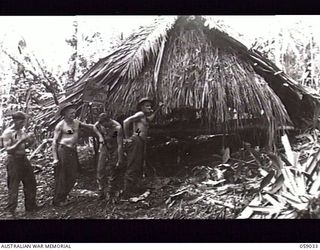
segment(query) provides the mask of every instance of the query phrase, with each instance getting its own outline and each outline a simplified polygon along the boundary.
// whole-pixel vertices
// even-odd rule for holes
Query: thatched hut
[[[240,129],[251,124],[265,127],[270,139],[274,137],[275,131],[291,126],[301,128],[313,119],[317,97],[313,95],[302,86],[296,83],[275,65],[256,51],[248,48],[217,27],[209,27],[203,17],[193,16],[175,16],[158,18],[151,26],[142,27],[135,33],[130,36],[113,52],[98,62],[76,82],[67,89],[68,95],[64,101],[73,101],[82,105],[81,116],[86,116],[91,103],[103,103],[108,111],[116,118],[120,119],[131,114],[135,111],[136,102],[140,97],[147,96],[152,97],[156,102],[165,102],[165,108],[157,122],[158,128],[165,127],[167,132],[180,122],[179,131],[190,129],[199,134],[226,133]],[[189,122],[187,126],[185,121]]]

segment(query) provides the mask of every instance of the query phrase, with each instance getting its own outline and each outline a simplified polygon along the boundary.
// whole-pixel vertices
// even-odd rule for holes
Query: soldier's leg
[[[106,164],[107,178],[107,182],[106,191],[110,199],[114,199],[115,197],[115,192],[117,188],[116,184],[117,178],[117,168],[116,163],[117,165],[118,157],[117,148],[114,149],[109,151],[108,156],[108,158]]]
[[[106,183],[106,166],[107,149],[105,145],[104,145],[99,153],[97,167],[97,181],[99,194],[100,198],[104,198],[105,194],[105,191],[104,191]]]
[[[66,191],[68,183],[68,170],[70,162],[70,156],[68,153],[68,149],[66,146],[62,145],[58,145],[58,156],[59,162],[55,170],[55,186],[54,201],[54,205],[60,205],[58,204],[65,201],[67,197],[67,193]]]
[[[54,194],[53,203],[54,205],[57,204],[62,201],[61,194],[61,177],[62,173],[61,169],[62,169],[61,165],[60,161],[54,169]]]
[[[8,177],[7,175],[8,193],[8,201],[7,208],[10,212],[14,212],[17,206],[18,198],[19,185],[21,180],[20,165],[24,162],[20,159],[16,159],[15,156],[8,156],[7,163],[7,171]]]
[[[59,206],[59,203],[65,202],[68,195],[72,188],[73,188],[76,181],[77,174],[79,166],[78,165],[77,151],[75,149],[69,148],[63,145],[58,145],[58,154],[59,162],[56,168],[55,173],[56,182],[55,189],[54,204]]]
[[[128,155],[128,159],[127,170],[125,174],[124,181],[124,192],[127,193],[134,193],[138,185],[140,175],[142,172],[143,157],[144,147],[144,143],[142,139],[137,136],[133,136],[132,139],[133,140],[132,144],[129,149]]]
[[[78,174],[79,166],[78,155],[76,150],[68,148],[67,151],[67,155],[66,153],[67,158],[65,160],[64,158],[64,163],[66,166],[66,185],[64,190],[64,194],[66,198],[68,198],[67,197],[74,186],[76,182]]]
[[[25,164],[24,173],[22,178],[24,194],[25,196],[25,209],[28,211],[33,210],[35,207],[36,209],[36,181],[35,176],[33,170],[33,168],[30,163],[28,159],[25,158]]]
[[[65,152],[64,147],[61,146],[63,145],[58,145],[58,149],[57,151],[59,162],[55,168],[54,171],[55,183],[54,196],[53,203],[54,205],[58,205],[59,203],[64,201],[65,197],[64,198],[63,192],[65,184],[65,172],[64,174],[65,168],[64,164]]]

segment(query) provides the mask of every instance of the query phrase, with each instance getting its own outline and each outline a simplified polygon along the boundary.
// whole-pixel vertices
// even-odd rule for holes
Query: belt
[[[63,144],[59,144],[61,143],[57,144],[62,147],[64,147],[71,150],[76,151],[76,147],[70,147]]]

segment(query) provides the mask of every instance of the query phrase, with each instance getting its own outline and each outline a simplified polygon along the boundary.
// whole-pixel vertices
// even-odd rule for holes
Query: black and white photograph
[[[51,220],[96,219],[101,220],[162,219],[173,220],[320,219],[320,36],[318,29],[320,16],[296,15],[245,16],[237,15],[140,15],[124,16],[120,15],[76,16],[0,16],[1,31],[0,48],[0,220]]]

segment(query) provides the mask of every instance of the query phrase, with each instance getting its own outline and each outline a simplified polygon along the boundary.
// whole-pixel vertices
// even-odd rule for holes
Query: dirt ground
[[[7,187],[6,178],[7,174],[4,162],[5,157],[3,152],[1,155],[0,174],[0,218],[4,220],[15,219],[131,219],[213,219],[220,218],[224,219],[233,218],[249,203],[252,193],[243,183],[231,186],[219,184],[211,186],[208,180],[215,179],[209,174],[214,172],[214,162],[208,162],[207,166],[204,165],[198,166],[187,165],[183,167],[172,176],[157,176],[155,175],[147,177],[143,180],[145,184],[147,193],[139,199],[131,200],[119,200],[115,205],[111,206],[104,201],[98,199],[96,179],[95,180],[96,172],[93,154],[92,150],[85,147],[78,149],[81,167],[81,171],[77,182],[69,197],[71,203],[64,207],[55,207],[51,204],[53,196],[53,169],[51,165],[50,151],[46,151],[39,153],[32,163],[35,169],[37,184],[37,200],[39,205],[44,205],[40,211],[32,213],[26,213],[24,209],[24,202],[22,186],[21,183],[19,194],[18,205],[15,218],[4,210],[7,200]]]

